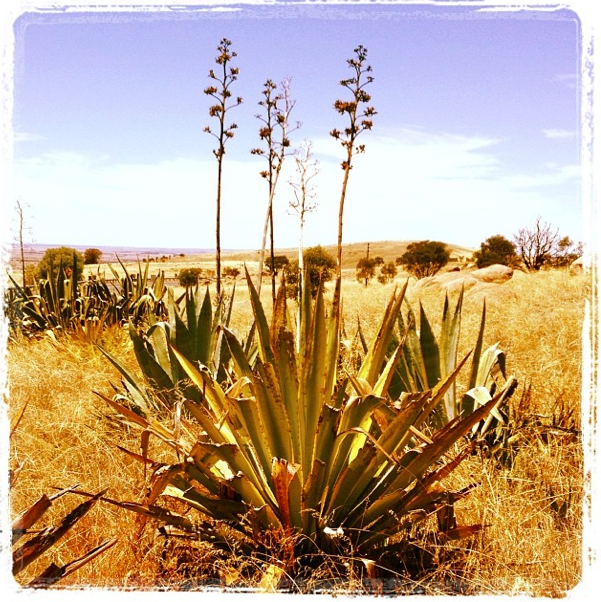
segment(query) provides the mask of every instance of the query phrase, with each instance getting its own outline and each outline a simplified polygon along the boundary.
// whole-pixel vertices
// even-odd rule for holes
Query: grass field
[[[500,467],[482,454],[473,454],[451,477],[457,489],[475,481],[480,485],[456,506],[461,523],[488,525],[482,533],[460,541],[451,557],[440,551],[434,580],[421,584],[425,592],[437,590],[435,584],[461,583],[463,594],[522,594],[557,597],[579,584],[582,568],[583,447],[581,418],[582,340],[585,299],[590,293],[587,275],[552,269],[537,273],[516,272],[507,283],[465,293],[460,353],[474,346],[484,295],[487,306],[486,345],[497,343],[507,352],[508,370],[520,384],[509,405],[516,433],[514,463]],[[10,468],[21,467],[11,494],[11,516],[16,516],[43,494],[78,483],[82,491],[95,492],[108,487],[112,499],[136,501],[145,489],[145,476],[141,465],[117,449],[116,444],[136,452],[139,448],[139,435],[116,426],[104,417],[110,410],[92,391],[112,395],[111,383],[119,383],[119,375],[96,348],[67,339],[13,339],[8,345],[9,414],[12,418],[27,404],[23,417],[10,442]],[[101,502],[51,551],[56,564],[68,562],[107,537],[119,538],[116,546],[60,583],[64,586],[133,588],[176,587],[182,579],[175,566],[176,558],[148,524],[142,531],[134,515]],[[355,281],[350,266],[343,281],[344,323],[347,340],[351,345],[359,321],[366,334],[372,334],[394,287],[403,283],[407,275],[400,274],[393,284],[384,285],[374,282],[367,289]],[[233,569],[206,548],[195,549],[192,572],[198,577],[216,569],[225,584]],[[129,337],[117,327],[104,335],[103,346],[137,372]],[[429,288],[418,297],[411,279],[407,297],[414,307],[420,300],[434,324],[439,324],[445,295]],[[251,315],[246,287],[238,281],[235,295],[232,328],[242,335],[249,329]],[[151,266],[175,273],[185,264],[201,267],[213,259],[198,257]],[[68,496],[58,499],[46,521],[60,515],[81,500]],[[44,557],[19,575],[19,583],[25,583],[51,560]],[[253,256],[225,256],[226,265],[253,264]],[[393,260],[398,250],[374,248],[372,252]],[[258,586],[257,580],[239,585]],[[153,458],[164,452],[155,447]]]

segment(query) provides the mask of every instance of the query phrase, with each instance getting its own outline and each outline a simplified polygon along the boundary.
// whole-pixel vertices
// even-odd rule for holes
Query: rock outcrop
[[[481,285],[488,284],[499,285],[504,283],[513,277],[513,269],[507,266],[498,264],[494,264],[485,268],[467,272],[455,271],[447,272],[439,274],[419,280],[415,285],[415,291],[427,289],[434,287],[442,290],[450,294],[457,292],[463,287],[465,291],[477,286],[481,289]]]

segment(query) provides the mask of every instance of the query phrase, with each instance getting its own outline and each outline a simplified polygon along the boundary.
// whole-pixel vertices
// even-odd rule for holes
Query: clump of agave
[[[154,401],[153,392],[122,369],[126,390],[112,398],[99,394],[122,418],[142,429],[142,455],[131,454],[154,469],[145,503],[122,503],[124,507],[161,522],[171,530],[195,540],[205,540],[220,549],[263,559],[292,574],[304,564],[313,565],[325,554],[340,554],[363,560],[369,567],[388,554],[402,549],[403,539],[417,523],[438,512],[441,537],[452,540],[478,532],[480,525],[458,526],[452,507],[467,491],[448,491],[442,482],[469,454],[472,448],[465,436],[479,428],[507,394],[505,389],[488,396],[470,394],[478,403],[441,421],[432,418],[448,400],[457,375],[469,358],[465,356],[435,381],[420,382],[424,390],[408,390],[399,384],[409,360],[407,343],[415,334],[407,327],[401,340],[394,333],[407,285],[393,294],[374,337],[356,374],[341,373],[341,319],[340,280],[336,285],[332,305],[328,308],[321,289],[313,301],[306,290],[299,308],[299,326],[295,336],[290,324],[284,286],[277,295],[271,326],[247,272],[247,282],[255,320],[255,348],[241,342],[223,323],[214,326],[229,348],[225,380],[218,380],[215,366],[206,366],[170,344],[162,362],[176,360],[189,381],[170,411]],[[156,436],[175,451],[173,464],[152,463],[147,457],[149,436]],[[160,501],[174,497],[195,512],[178,514]],[[274,554],[273,541],[281,542],[278,554]],[[145,350],[155,353],[150,343]]]
[[[9,275],[12,285],[7,291],[5,298],[5,311],[11,331],[20,332],[28,336],[46,332],[55,334],[64,333],[87,342],[97,342],[107,328],[130,321],[137,324],[165,317],[166,309],[163,299],[167,291],[163,272],[150,279],[148,262],[144,268],[138,263],[138,272],[130,274],[123,263],[119,260],[124,273],[123,277],[110,265],[114,279],[109,283],[100,273],[86,281],[82,280],[74,258],[72,266],[59,265],[57,272],[50,270],[47,278],[41,279],[31,287],[22,287]]]

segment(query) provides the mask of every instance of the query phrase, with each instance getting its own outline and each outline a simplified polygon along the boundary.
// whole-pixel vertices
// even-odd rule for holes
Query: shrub
[[[198,285],[199,278],[202,272],[202,268],[196,268],[185,268],[180,271],[178,275],[179,282],[180,286],[186,287],[190,287]]]
[[[333,277],[336,266],[336,261],[335,257],[326,251],[322,246],[308,247],[303,253],[303,258],[305,269],[308,275],[307,281],[309,284],[311,295],[314,298],[320,285],[330,281]],[[287,285],[287,296],[291,298],[297,298],[299,293],[300,277],[298,261],[294,260],[286,265],[284,269]]]
[[[480,251],[474,252],[474,258],[478,268],[483,268],[495,264],[500,264],[515,267],[519,260],[514,243],[507,239],[501,235],[494,235],[482,242]]]
[[[95,264],[99,264],[103,254],[101,250],[96,248],[89,248],[84,251],[84,264],[88,265]]]
[[[78,275],[82,274],[84,263],[84,258],[81,252],[69,247],[62,246],[62,247],[47,249],[44,255],[37,266],[37,276],[45,279],[49,278],[51,272],[56,275],[61,265],[69,276],[74,267]]]
[[[550,262],[554,267],[568,267],[583,254],[583,246],[581,242],[575,244],[568,236],[564,237],[557,243],[557,247],[553,257]]]
[[[394,262],[391,261],[381,266],[380,273],[377,279],[382,284],[386,284],[392,282],[397,275],[398,271]]]
[[[438,271],[448,263],[450,256],[450,252],[445,244],[441,242],[425,240],[409,244],[405,253],[396,260],[397,265],[403,265],[405,270],[419,279],[436,274]]]
[[[223,268],[223,276],[227,278],[231,278],[233,279],[237,278],[240,274],[240,269],[235,267],[229,266]]]

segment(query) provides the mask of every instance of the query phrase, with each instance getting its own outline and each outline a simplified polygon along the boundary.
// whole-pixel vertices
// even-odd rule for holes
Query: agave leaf
[[[11,527],[12,535],[12,544],[16,543],[21,537],[27,529],[37,522],[46,511],[51,507],[52,503],[50,499],[46,494],[42,494],[42,496],[31,506],[23,513],[16,518],[12,523]]]
[[[285,458],[295,462],[300,459],[293,456],[292,441],[292,433],[289,418],[280,387],[279,381],[272,365],[257,361],[257,376],[254,388],[263,424],[270,436],[270,444],[272,452],[272,457]]]
[[[484,299],[479,330],[473,356],[468,389],[472,389],[477,386],[479,367],[480,360],[482,353],[486,316],[486,303]]]
[[[258,335],[258,342],[259,356],[263,362],[274,364],[275,360],[271,346],[271,338],[269,328],[261,302],[258,294],[255,288],[247,268],[245,267],[246,276],[251,303],[256,326],[256,331]]]
[[[350,373],[346,376],[348,376],[350,382],[354,389],[357,396],[361,397],[375,394],[373,386],[369,383],[367,379],[359,377]]]
[[[335,448],[337,428],[340,414],[340,410],[333,407],[328,404],[324,404],[321,412],[313,439],[313,446],[311,454],[312,462],[312,467],[315,461],[319,461],[328,464],[332,461]]]
[[[22,419],[29,402],[28,399],[22,406],[15,416],[11,421],[10,425],[9,440],[13,436],[19,425]]]
[[[255,454],[256,450],[248,445],[219,444],[219,445],[199,442],[198,446],[203,449],[213,453],[224,461],[231,470],[231,475],[227,478],[229,483],[237,475],[245,475],[245,479],[253,485],[253,504],[257,507],[267,503],[274,508],[278,505],[267,481],[267,476],[271,477],[271,472],[264,472],[263,468],[259,463]],[[256,495],[260,496],[262,501],[258,504]],[[243,493],[239,491],[245,500]],[[231,487],[237,490],[232,484]]]
[[[277,501],[284,528],[289,529],[294,526],[300,528],[302,524],[300,509],[300,505],[294,503],[300,498],[295,498],[291,493],[291,483],[295,480],[297,487],[295,495],[299,495],[298,486],[299,484],[298,471],[301,465],[293,464],[282,458],[273,458],[272,465],[272,478],[275,497]]]
[[[366,397],[353,397],[346,404],[341,412],[337,435],[332,458],[329,463],[330,467],[327,481],[330,486],[337,481],[341,472],[353,459],[366,441],[365,435],[351,430],[357,427],[365,432],[371,423],[371,415],[374,409],[383,404],[383,400],[371,395]],[[352,436],[343,436],[347,431],[352,432]]]
[[[187,461],[185,467],[185,473],[186,481],[193,485],[197,482],[205,491],[203,492],[215,496],[219,496],[221,491],[221,481],[220,476],[216,474],[214,470],[203,461],[198,461],[195,457],[192,462]],[[217,471],[219,463],[217,461]]]
[[[285,331],[279,336],[277,354],[279,381],[279,388],[283,401],[289,425],[289,431],[291,451],[291,461],[300,462],[302,450],[301,430],[303,422],[300,412],[299,395],[299,387],[294,337],[289,331]]]
[[[323,460],[316,458],[313,463],[312,468],[308,476],[305,480],[300,497],[301,505],[303,533],[308,534],[315,534],[317,526],[317,520],[321,497],[329,492],[326,486],[324,489],[324,484],[326,476],[326,464]]]
[[[268,431],[266,426],[263,421],[256,399],[252,398],[228,398],[229,402],[234,414],[240,422],[242,428],[232,431],[242,449],[254,449],[253,458],[254,456],[260,461],[256,471],[263,475],[271,475],[271,461],[274,456],[273,449],[273,442],[272,433]]]
[[[164,390],[169,391],[173,389],[175,384],[162,366],[148,350],[141,338],[138,334],[134,326],[130,321],[129,326],[129,334],[133,344],[135,354],[139,365],[146,376],[154,386]],[[170,366],[170,362],[165,361],[165,367]]]
[[[60,567],[52,563],[40,574],[27,585],[28,588],[33,588],[42,587],[47,588],[56,583],[60,580],[72,573],[78,570],[117,543],[117,538],[112,538],[104,541],[99,545],[92,549],[82,556]]]
[[[397,368],[397,373],[401,381],[403,391],[424,391],[429,389],[428,381],[428,377],[424,363],[420,341],[417,331],[415,318],[412,310],[409,307],[407,318],[407,327],[400,311],[398,315],[398,323],[400,331],[406,333],[404,346],[404,350]]]
[[[150,422],[138,414],[126,407],[112,399],[99,392],[93,392],[111,406],[115,410],[129,421],[140,426],[145,429],[149,428]]]
[[[301,462],[303,474],[308,474],[312,464],[311,456],[313,447],[312,434],[316,432],[317,424],[322,407],[326,400],[327,394],[321,380],[324,376],[323,367],[324,358],[327,352],[327,334],[325,326],[325,317],[322,290],[320,286],[317,295],[313,315],[305,317],[306,339],[302,342],[301,349],[298,359],[300,363],[299,372],[299,388],[298,392],[300,427],[300,439],[302,446]]]
[[[144,393],[144,387],[140,381],[130,372],[115,358],[100,345],[96,344],[96,346],[121,374],[129,385],[128,390],[132,395],[136,404],[147,413],[149,411],[150,405]]]
[[[483,386],[490,387],[494,381],[495,366],[505,379],[505,353],[498,348],[498,343],[486,349],[481,355],[479,363],[474,386]]]
[[[285,286],[279,285],[277,292],[275,302],[273,306],[273,312],[271,330],[271,343],[272,349],[276,350],[279,346],[278,344],[280,335],[285,329],[287,325],[287,316],[286,293]]]
[[[195,358],[205,365],[209,365],[210,359],[211,342],[213,334],[213,321],[211,300],[208,288],[207,288],[201,305],[199,306],[200,295],[198,291],[194,298],[194,302],[190,301],[188,312],[188,327],[196,341]],[[190,329],[190,323],[193,323],[195,328]]]
[[[489,413],[498,400],[493,398],[487,405],[483,406],[462,420],[456,419],[452,421],[432,437],[433,442],[422,447],[419,453],[410,452],[407,456],[409,460],[401,469],[398,475],[391,484],[389,489],[394,490],[389,494],[381,495],[366,511],[363,517],[365,525],[370,525],[380,517],[385,516],[388,511],[406,500],[403,492],[407,491],[411,484],[422,478],[426,471],[448,451],[452,445],[468,432],[472,427]]]
[[[474,486],[469,486],[462,492],[455,494],[447,491],[440,487],[439,483],[444,479],[464,461],[474,449],[472,444],[460,452],[455,458],[417,482],[409,491],[398,489],[387,497],[387,502],[385,506],[388,510],[375,519],[369,526],[373,534],[367,536],[363,544],[372,543],[383,539],[383,537],[397,532],[397,516],[402,515],[410,516],[423,512],[429,514],[437,503],[443,502],[452,504],[466,495]]]
[[[388,392],[389,387],[392,381],[397,366],[404,352],[403,348],[405,337],[397,347],[386,364],[373,388],[373,394],[379,397],[385,396]]]
[[[235,521],[239,521],[241,516],[248,511],[247,505],[239,501],[222,498],[214,499],[202,494],[199,490],[194,488],[189,482],[181,478],[176,478],[173,483],[166,487],[163,495],[182,500],[202,513],[216,520]]]
[[[440,350],[431,326],[420,301],[420,331],[419,335],[421,351],[426,372],[427,378],[427,388],[431,389],[441,380],[440,363]]]
[[[441,363],[440,370],[441,378],[445,377],[452,372],[456,364],[461,321],[461,313],[463,297],[463,286],[456,304],[455,311],[451,314],[449,306],[448,296],[445,295],[445,300],[441,327],[440,340],[440,359]],[[457,415],[457,409],[455,390],[455,384],[454,380],[445,396],[443,406],[446,422]]]
[[[335,480],[330,479],[330,493],[328,502],[325,507],[324,513],[328,518],[328,522],[334,525],[342,525],[349,512],[357,503],[367,484],[373,476],[366,470],[377,453],[374,446],[368,444],[359,449],[354,458],[344,466],[341,472]]]
[[[262,493],[244,473],[239,473],[227,481],[228,485],[250,504],[256,508],[269,504],[275,512],[278,510],[278,504],[276,498],[270,490],[271,495],[267,499],[263,491]],[[277,527],[282,529],[282,520],[279,515]],[[272,525],[264,525],[272,527]]]
[[[326,320],[327,337],[325,361],[323,367],[324,390],[325,394],[322,397],[322,403],[330,402],[334,393],[337,377],[337,369],[340,352],[340,339],[342,310],[341,287],[341,280],[338,278],[335,285],[334,295],[330,313]],[[318,408],[317,415],[322,410]]]
[[[498,401],[497,396],[489,402],[461,420],[456,418],[432,436],[432,443],[422,447],[421,452],[413,457],[406,468],[394,482],[393,487],[397,489],[406,489],[411,481],[421,478],[428,468],[445,454],[458,440],[469,432],[473,426],[488,415]]]
[[[388,304],[381,322],[376,336],[373,340],[368,352],[362,363],[357,376],[364,379],[374,387],[385,362],[393,332],[394,326],[401,307],[408,284],[407,280],[397,297],[396,290]]]
[[[170,328],[168,323],[163,321],[158,321],[148,329],[146,335],[152,347],[156,360],[166,374],[172,384],[172,386],[179,381],[179,365],[170,353],[169,349],[170,335]]]
[[[214,415],[220,419],[226,411],[227,403],[225,395],[221,388],[215,384],[206,366],[199,370],[180,352],[175,347],[170,346],[171,351],[179,362],[190,379],[203,395],[212,411]]]
[[[214,419],[208,408],[187,398],[184,402],[186,407],[194,417],[206,433],[209,439],[216,443],[235,443],[235,439],[228,425],[222,421],[218,424],[215,424]]]
[[[199,527],[187,518],[171,511],[156,505],[148,505],[131,502],[123,502],[104,497],[101,497],[102,501],[136,513],[144,517],[149,518],[174,527],[182,531],[195,535],[199,535]]]
[[[408,444],[414,433],[410,427],[418,426],[424,422],[431,406],[432,400],[431,393],[427,391],[423,393],[409,393],[404,396],[404,403],[403,407],[388,424],[386,428],[378,439],[378,443],[387,454],[392,455],[403,448]]]
[[[63,536],[67,533],[72,526],[92,508],[99,498],[101,498],[107,490],[105,489],[92,497],[88,500],[80,504],[65,516],[60,524],[45,529],[37,535],[26,542],[13,552],[13,575],[17,574],[31,564],[51,547]]]
[[[177,475],[183,470],[181,464],[176,464],[174,465],[163,465],[157,468],[152,475],[147,487],[147,491],[145,501],[146,505],[151,505],[155,503],[161,494],[162,495],[165,489],[173,479]]]

